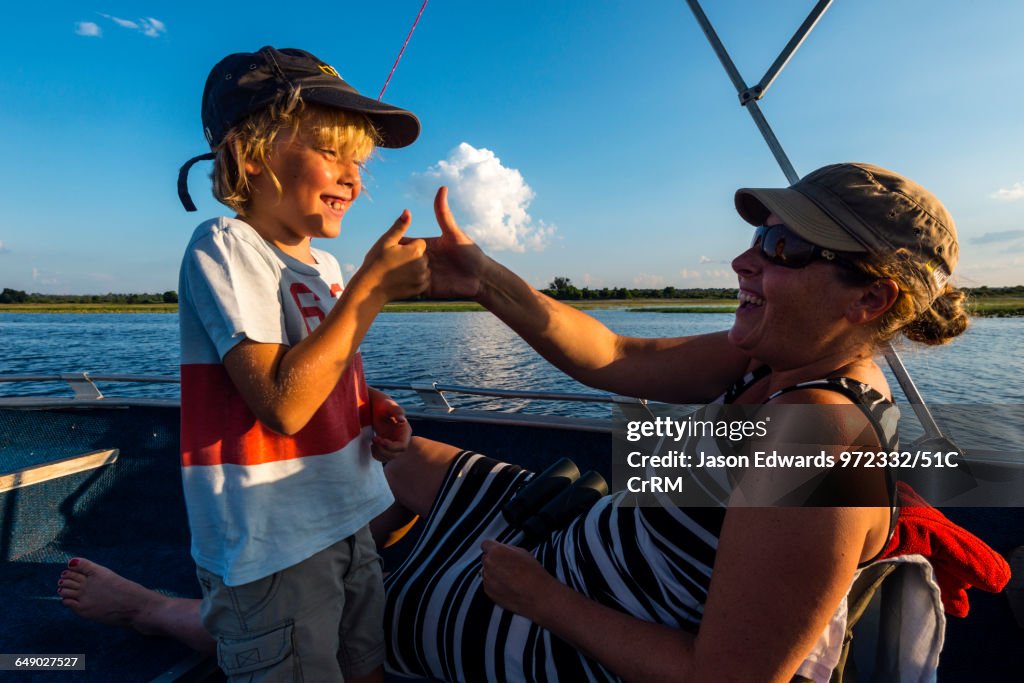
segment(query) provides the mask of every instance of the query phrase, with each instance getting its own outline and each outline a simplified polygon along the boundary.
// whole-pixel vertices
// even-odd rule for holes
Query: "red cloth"
[[[992,593],[1000,592],[1010,579],[1010,569],[1006,560],[980,539],[948,519],[937,509],[931,506],[904,482],[898,482],[898,501],[901,508],[894,533],[880,557],[885,558],[908,554],[919,554],[927,558],[934,569],[945,611],[953,616],[966,617],[969,611],[967,589],[973,586]]]

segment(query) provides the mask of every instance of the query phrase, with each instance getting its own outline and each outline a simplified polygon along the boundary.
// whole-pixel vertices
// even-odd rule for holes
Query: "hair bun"
[[[947,284],[943,292],[932,302],[931,306],[904,327],[901,331],[910,340],[930,345],[940,345],[948,342],[965,331],[970,323],[964,303],[965,297],[963,292]]]

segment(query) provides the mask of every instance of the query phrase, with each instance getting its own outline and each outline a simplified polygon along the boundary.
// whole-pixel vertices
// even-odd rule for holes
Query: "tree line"
[[[542,292],[558,300],[577,300],[670,299],[682,298],[695,299],[735,299],[737,295],[737,288],[691,288],[685,289],[668,286],[660,288],[643,288],[605,287],[592,289],[588,287],[579,288],[573,284],[570,278],[560,276],[554,278]]]
[[[573,285],[570,278],[561,276],[553,279],[542,292],[553,298],[561,300],[630,299],[735,299],[739,291],[735,288],[679,288],[672,286],[660,288],[609,288],[591,289],[587,287],[579,288]],[[970,288],[961,288],[968,297],[975,298],[1003,297],[1010,298],[1024,297],[1024,285],[1003,287],[991,287],[985,286]]]
[[[10,288],[4,288],[0,293],[0,303],[9,304],[13,303],[76,304],[104,303],[111,304],[173,304],[178,303],[178,295],[176,291],[168,291],[161,293],[113,293],[84,295],[28,293],[24,291]]]
[[[737,288],[679,288],[672,286],[653,288],[604,287],[592,289],[588,287],[579,288],[567,277],[560,276],[554,278],[542,292],[558,300],[688,299],[736,299]],[[22,303],[73,304],[107,303],[112,304],[173,304],[178,302],[178,293],[172,290],[161,293],[114,293],[83,295],[31,293],[4,287],[0,294],[0,304]],[[989,287],[961,288],[970,298],[1002,297],[1024,297],[1024,285],[1006,287]],[[417,300],[425,300],[421,295]]]

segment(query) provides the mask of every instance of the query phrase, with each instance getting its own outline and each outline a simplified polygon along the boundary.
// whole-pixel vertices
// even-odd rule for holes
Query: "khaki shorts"
[[[367,526],[358,532],[296,565],[254,582],[237,586],[225,586],[219,577],[201,568],[197,572],[203,592],[201,615],[204,626],[217,640],[218,663],[230,681],[327,683],[365,676],[383,664],[385,652],[383,626],[384,595],[380,561]]]

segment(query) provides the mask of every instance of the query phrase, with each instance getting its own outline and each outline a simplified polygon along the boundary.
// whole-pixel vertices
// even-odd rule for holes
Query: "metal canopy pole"
[[[814,28],[821,17],[831,4],[832,0],[820,0],[818,2],[787,44],[761,80],[754,88],[757,100],[761,98],[810,32]]]
[[[831,4],[832,0],[819,0],[801,25],[757,85],[752,88],[747,86],[700,5],[699,0],[686,0],[697,21],[726,71],[739,95],[741,105],[747,109],[790,184],[796,183],[799,177],[757,104],[813,28]],[[942,433],[934,419],[895,349],[888,342],[884,348],[884,355],[893,373],[923,428],[927,439],[941,440],[944,444],[952,444]]]
[[[702,29],[740,96],[740,103],[747,109],[790,183],[796,182],[799,178],[783,149],[757,105],[756,98],[746,95],[750,91],[697,0],[686,0]],[[802,38],[793,48],[794,51]]]

